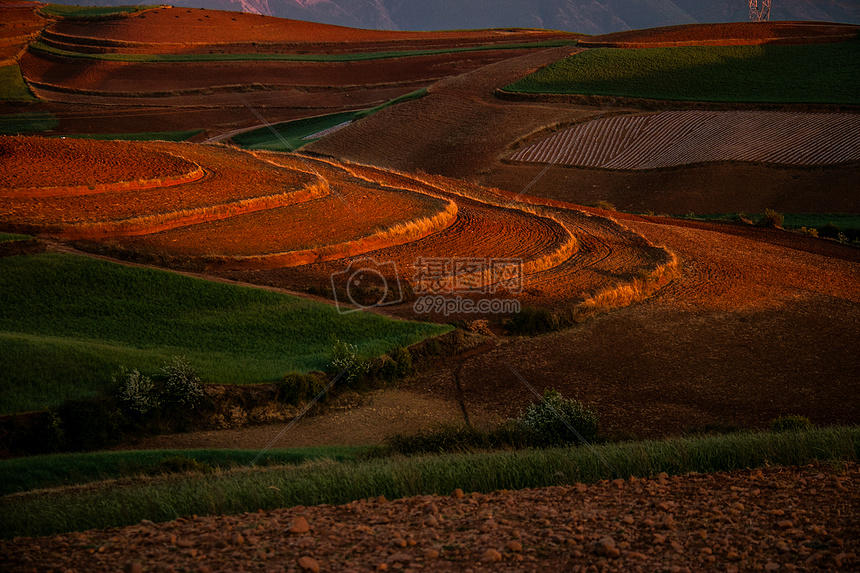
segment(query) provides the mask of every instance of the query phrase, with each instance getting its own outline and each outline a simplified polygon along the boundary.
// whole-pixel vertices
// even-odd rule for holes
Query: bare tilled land
[[[189,517],[165,524],[144,523],[126,528],[66,534],[50,538],[0,541],[0,556],[11,571],[83,570],[92,571],[228,571],[337,571],[420,570],[449,571],[543,571],[554,568],[569,571],[820,571],[853,569],[858,563],[858,469],[856,463],[836,467],[770,468],[724,473],[606,481],[596,484],[485,493],[454,491],[450,496],[424,496],[397,500],[367,499],[340,506],[299,507],[226,517]]]

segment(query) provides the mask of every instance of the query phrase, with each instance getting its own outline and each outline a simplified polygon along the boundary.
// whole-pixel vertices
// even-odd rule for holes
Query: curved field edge
[[[160,523],[181,517],[233,514],[301,505],[338,504],[380,496],[390,499],[429,494],[446,495],[456,488],[486,493],[503,489],[521,489],[594,482],[604,479],[653,476],[661,472],[675,475],[696,472],[728,471],[772,465],[796,466],[818,461],[857,461],[860,448],[860,427],[819,429],[803,432],[745,434],[679,439],[657,442],[632,442],[602,446],[402,458],[391,458],[349,463],[317,462],[297,467],[249,469],[129,486],[9,496],[0,499],[0,537],[45,536],[66,532],[131,525],[145,519]]]
[[[354,176],[369,182],[390,185],[395,185],[411,189],[429,188],[442,197],[461,197],[476,201],[493,207],[514,210],[548,220],[563,230],[564,238],[552,250],[537,257],[523,262],[523,275],[528,275],[552,268],[571,257],[578,251],[579,243],[570,226],[561,218],[540,206],[535,206],[518,201],[518,197],[506,201],[491,192],[463,182],[425,175],[408,174],[390,170],[384,170],[371,166],[354,163],[343,163],[339,165]],[[483,284],[493,284],[488,270]]]
[[[602,48],[589,49],[549,65],[499,90],[503,94],[571,94],[679,101],[757,103],[860,104],[860,39],[856,38],[846,42],[797,46],[768,45],[756,46],[726,46],[626,49]]]
[[[69,399],[96,395],[109,389],[112,377],[122,365],[151,376],[174,355],[185,355],[206,383],[246,384],[277,381],[288,371],[324,370],[328,365],[333,336],[357,346],[361,356],[376,356],[451,330],[449,326],[391,320],[371,313],[340,314],[334,306],[262,289],[210,281],[170,272],[126,265],[75,255],[49,253],[0,258],[0,291],[5,302],[0,309],[0,367],[4,380],[4,391],[0,396],[0,413],[7,414],[41,410]]]

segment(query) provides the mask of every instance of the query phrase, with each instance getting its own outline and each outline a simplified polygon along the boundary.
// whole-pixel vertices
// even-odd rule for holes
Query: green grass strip
[[[233,137],[232,141],[237,144],[248,149],[287,152],[296,150],[319,139],[317,138],[306,139],[307,137],[344,123],[368,117],[388,107],[401,103],[421,98],[427,94],[427,88],[421,88],[375,107],[356,112],[344,112],[285,122],[246,132]]]
[[[256,53],[244,54],[118,54],[114,53],[96,54],[69,51],[49,46],[41,42],[31,43],[31,48],[55,55],[78,58],[124,62],[165,63],[196,62],[266,61],[319,62],[349,62],[436,55],[497,50],[534,49],[556,47],[575,44],[577,40],[554,40],[550,41],[515,44],[504,44],[442,49],[408,50],[344,54],[284,54],[272,53],[260,54]]]
[[[719,46],[634,49],[601,48],[589,50],[554,63],[506,87],[507,91],[524,93],[579,94],[669,100],[716,102],[797,103],[860,104],[860,40],[854,39],[839,43],[804,45]]]
[[[132,13],[159,7],[142,5],[136,6],[110,6],[104,7],[52,4],[50,4],[41,8],[40,11],[45,15],[72,19],[77,18],[95,18],[106,17],[115,15],[134,14]]]
[[[489,492],[500,489],[522,489],[629,476],[648,477],[664,471],[670,474],[723,471],[760,467],[767,464],[793,466],[818,461],[857,460],[860,447],[860,427],[819,429],[806,432],[762,433],[678,439],[660,442],[637,442],[598,446],[595,451],[617,471],[613,474],[588,448],[576,448],[387,459],[341,463],[311,463],[303,466],[246,470],[126,487],[96,488],[85,491],[40,495],[7,497],[0,500],[0,537],[53,535],[62,532],[129,525],[148,519],[158,523],[189,515],[219,515],[303,505],[336,504],[382,495],[389,499],[426,494],[447,494],[458,487],[466,491]]]
[[[37,100],[30,91],[23,78],[20,68],[17,64],[0,67],[0,101],[19,101],[32,102]]]
[[[14,135],[28,133],[34,133],[52,130],[58,126],[59,122],[55,116],[48,112],[27,112],[23,113],[8,114],[0,116],[0,135]]]
[[[164,461],[179,458],[193,460],[222,470],[247,466],[256,459],[258,451],[246,450],[199,449],[195,450],[126,451],[59,454],[0,460],[0,496],[40,489],[86,484],[93,482],[147,475],[162,468]],[[329,447],[301,448],[286,450],[269,450],[256,462],[256,466],[279,465],[294,465],[322,458],[341,461],[354,459],[356,455],[369,449],[365,447],[333,446]]]
[[[39,410],[73,398],[91,396],[109,387],[111,377],[121,365],[152,375],[172,356],[185,355],[205,382],[241,384],[277,381],[287,372],[326,369],[334,337],[358,346],[359,354],[372,357],[450,330],[449,326],[391,320],[372,313],[340,314],[334,306],[263,290],[186,277],[175,273],[134,267],[68,254],[48,253],[0,258],[0,371],[3,375],[3,391],[0,395],[0,414]]]
[[[81,139],[106,140],[137,141],[157,141],[180,142],[185,141],[203,132],[203,129],[167,132],[143,132],[129,133],[107,134],[70,134],[62,137]]]
[[[7,242],[11,242],[29,240],[34,238],[30,235],[16,234],[4,233],[0,233],[0,243]]]

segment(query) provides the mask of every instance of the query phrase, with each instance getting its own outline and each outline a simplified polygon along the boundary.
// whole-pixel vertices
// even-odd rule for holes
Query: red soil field
[[[127,248],[164,251],[188,256],[227,257],[227,266],[234,256],[251,258],[250,264],[256,267],[269,265],[266,255],[319,248],[319,253],[339,244],[353,242],[395,225],[440,215],[446,208],[448,202],[427,195],[379,186],[371,186],[328,164],[306,159],[305,169],[310,169],[329,183],[330,193],[322,198],[291,206],[260,211],[214,222],[183,227],[122,242]],[[274,163],[300,163],[293,159],[283,161],[271,156]],[[427,233],[440,230],[427,228]]]
[[[328,90],[354,86],[383,87],[401,84],[424,85],[440,78],[521,54],[515,50],[500,50],[354,62],[247,62],[138,63],[114,62],[61,57],[33,50],[22,56],[20,65],[25,78],[42,90],[79,92],[88,95],[124,95],[128,97],[181,95],[184,90],[197,90],[196,96],[209,95],[208,90],[226,86],[241,92],[240,86],[258,84],[269,87],[309,87]]]
[[[847,40],[856,36],[860,28],[855,25],[817,22],[775,22],[746,22],[703,24],[694,24],[618,32],[604,35],[583,38],[579,43],[586,47],[607,47],[630,48],[661,47],[703,45],[801,44],[836,42]]]
[[[34,7],[39,5],[8,2],[2,2],[0,6],[0,66],[13,64],[32,39],[47,25],[48,21],[37,16],[34,11]]]
[[[227,516],[194,516],[158,524],[146,522],[125,527],[0,541],[0,557],[13,572],[73,568],[96,572],[149,570],[159,566],[175,570],[248,571],[366,571],[419,569],[438,571],[566,571],[581,573],[597,569],[638,573],[668,570],[689,571],[802,570],[811,572],[854,569],[857,563],[856,508],[860,500],[860,470],[854,461],[836,465],[814,464],[804,467],[769,467],[728,472],[604,480],[596,484],[571,484],[513,491],[443,493],[390,500],[379,498],[357,500],[344,504],[286,508]],[[290,531],[302,518],[302,528]]]
[[[301,50],[307,53],[369,52],[416,48],[425,49],[473,46],[491,43],[516,43],[575,37],[569,33],[539,30],[490,30],[423,32],[382,31],[350,28],[236,12],[164,7],[123,18],[97,22],[60,21],[51,29],[67,38],[92,39],[92,44],[104,46],[121,46],[123,51],[135,47],[133,43],[145,44],[144,50],[151,53],[154,46],[180,46],[185,49],[177,51],[187,53],[197,45],[214,46],[229,52],[267,51],[267,44],[277,46],[277,51]]]
[[[67,196],[33,197],[11,195],[0,198],[0,219],[6,226],[33,227],[72,237],[93,237],[151,232],[184,224],[217,219],[245,212],[291,204],[327,193],[326,185],[313,174],[293,169],[282,168],[259,161],[249,154],[222,148],[198,146],[187,144],[54,140],[33,137],[29,138],[7,138],[8,141],[25,143],[28,150],[68,143],[72,149],[76,147],[93,150],[83,158],[112,156],[124,161],[125,153],[131,153],[130,157],[145,160],[151,155],[180,156],[189,163],[201,165],[207,175],[201,180],[186,184],[140,190],[128,190],[121,186],[116,189],[88,195],[77,194],[78,190]],[[61,182],[63,174],[67,168],[75,178],[88,171],[108,167],[97,160],[92,165],[79,160],[54,164],[56,182]]]
[[[139,147],[119,142],[96,142],[80,139],[61,139],[18,136],[20,137],[0,137],[0,154],[3,158],[3,169],[0,173],[0,194],[27,194],[29,190],[56,186],[73,187],[182,176],[198,169],[196,164],[184,158],[143,146]],[[34,169],[33,165],[39,165],[41,169]]]

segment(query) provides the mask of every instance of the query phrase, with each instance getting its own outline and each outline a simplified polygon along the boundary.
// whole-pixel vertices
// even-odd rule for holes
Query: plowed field
[[[613,47],[626,48],[704,45],[800,44],[838,42],[854,37],[860,28],[854,25],[811,22],[774,22],[744,22],[685,25],[627,31],[583,38],[579,44],[589,47]]]
[[[812,114],[806,113],[738,111],[724,112],[692,110],[643,115],[613,117],[580,124],[547,137],[512,154],[511,159],[517,161],[547,163],[611,169],[650,169],[717,161],[741,161],[799,165],[823,165],[860,160],[860,114]]]
[[[583,572],[595,570],[641,572],[669,570],[685,571],[800,570],[812,572],[854,568],[857,563],[857,509],[860,474],[855,462],[840,467],[817,465],[799,468],[776,468],[652,478],[634,478],[513,491],[422,496],[393,500],[365,499],[338,506],[294,507],[233,516],[190,517],[163,524],[148,522],[126,527],[0,542],[0,558],[14,572],[82,567],[94,572],[168,568],[244,571],[368,571],[414,569],[441,571],[560,571]]]
[[[195,222],[218,219],[240,213],[290,204],[326,193],[325,183],[311,173],[266,164],[245,153],[224,149],[165,143],[131,143],[76,140],[52,140],[41,138],[8,138],[3,141],[20,151],[16,153],[22,162],[31,152],[53,168],[52,182],[60,184],[67,169],[70,173],[70,181],[79,182],[89,174],[106,173],[112,181],[121,175],[111,174],[109,166],[116,166],[121,174],[138,164],[143,165],[151,158],[167,157],[186,164],[201,164],[208,175],[198,181],[167,186],[159,185],[141,190],[117,185],[87,194],[76,186],[63,195],[62,188],[44,196],[14,192],[0,196],[0,221],[7,225],[41,228],[70,237],[95,237],[153,232]],[[53,163],[45,156],[46,150],[66,144],[83,152],[77,159],[59,153],[60,163]],[[127,153],[132,159],[126,164]]]
[[[269,17],[246,13],[180,8],[163,7],[130,17],[100,22],[88,22],[62,21],[52,29],[65,36],[91,40],[91,44],[126,48],[145,47],[148,52],[153,45],[179,45],[189,51],[193,50],[195,45],[205,45],[207,54],[212,44],[228,50],[247,52],[252,43],[272,46],[299,48],[314,53],[377,51],[414,47],[449,47],[530,41],[572,36],[561,32],[490,30],[435,32],[411,32],[366,30]]]

